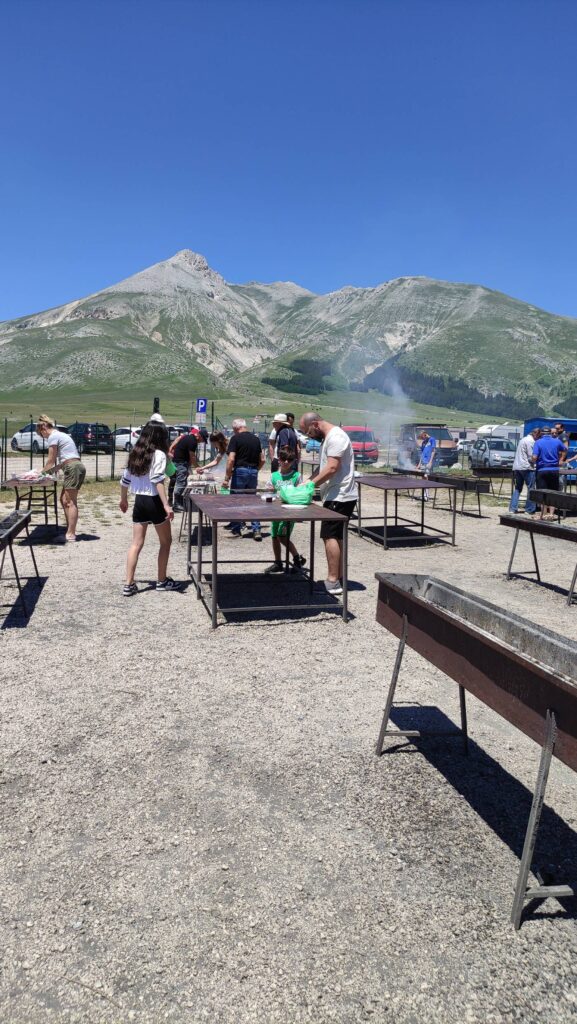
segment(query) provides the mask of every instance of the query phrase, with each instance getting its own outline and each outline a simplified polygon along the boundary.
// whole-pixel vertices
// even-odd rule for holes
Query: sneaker
[[[327,592],[332,596],[338,596],[342,594],[343,590],[340,581],[332,581],[328,579],[324,581],[324,585]]]
[[[302,568],[306,563],[306,558],[298,553],[293,560],[293,566],[296,568]]]
[[[134,583],[129,584],[125,584],[123,588],[123,596],[127,597],[134,596],[138,591],[137,585]]]
[[[224,529],[228,531],[232,531],[235,530],[235,524],[233,523],[228,523],[224,525]]]
[[[260,529],[255,529],[253,532],[253,539],[258,542],[262,542],[262,534]]]
[[[173,505],[171,510],[175,513],[183,513],[185,508],[181,505],[177,506],[178,505]]]
[[[244,535],[241,531],[242,530],[232,530],[230,533],[230,539],[237,539]]]
[[[253,532],[251,528],[247,527],[243,527],[241,531],[239,531],[240,535],[245,538],[253,536]]]
[[[175,582],[173,578],[167,577],[164,581],[156,583],[156,591],[169,591],[174,590],[179,588],[179,584]]]
[[[265,574],[276,574],[285,572],[284,571],[283,563],[274,561],[270,566],[268,566],[264,571]]]

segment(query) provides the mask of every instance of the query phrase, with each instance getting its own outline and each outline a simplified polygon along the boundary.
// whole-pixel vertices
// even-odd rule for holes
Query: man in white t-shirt
[[[320,487],[324,506],[340,513],[350,519],[358,499],[358,489],[354,472],[354,457],[351,442],[347,434],[339,427],[325,420],[318,413],[308,412],[301,417],[300,428],[307,436],[321,442],[320,457],[320,469],[314,483]],[[320,536],[324,541],[328,567],[328,577],[325,581],[325,586],[328,592],[335,595],[342,594],[342,541],[345,524],[341,521],[328,521],[322,523]]]

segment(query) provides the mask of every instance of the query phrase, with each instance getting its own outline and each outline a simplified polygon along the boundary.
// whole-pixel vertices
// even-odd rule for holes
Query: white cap
[[[278,413],[276,414],[275,414],[273,419],[273,423],[276,422],[286,423],[288,422],[287,415],[284,413]]]
[[[149,422],[159,423],[165,425],[165,422],[162,416],[158,413],[155,413],[150,416],[148,423]]]

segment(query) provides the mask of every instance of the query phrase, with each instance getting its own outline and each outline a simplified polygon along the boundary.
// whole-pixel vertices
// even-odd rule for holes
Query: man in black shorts
[[[358,498],[358,489],[354,472],[354,457],[351,442],[347,434],[339,427],[325,420],[317,413],[309,412],[300,419],[300,429],[310,437],[321,442],[320,457],[320,470],[315,479],[315,484],[320,487],[324,506],[340,513],[350,519]],[[324,540],[328,569],[328,574],[325,585],[327,592],[334,595],[342,595],[342,542],[345,525],[342,521],[322,522],[320,536]]]
[[[180,437],[172,449],[172,456],[176,469],[175,480],[173,512],[183,512],[183,495],[190,470],[198,465],[197,457],[198,433],[196,428],[192,428],[190,433]]]

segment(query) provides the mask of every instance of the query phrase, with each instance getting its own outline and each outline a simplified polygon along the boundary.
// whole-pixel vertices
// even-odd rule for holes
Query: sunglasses
[[[292,457],[282,456],[280,456],[279,459],[280,462],[291,462],[293,461]]]

